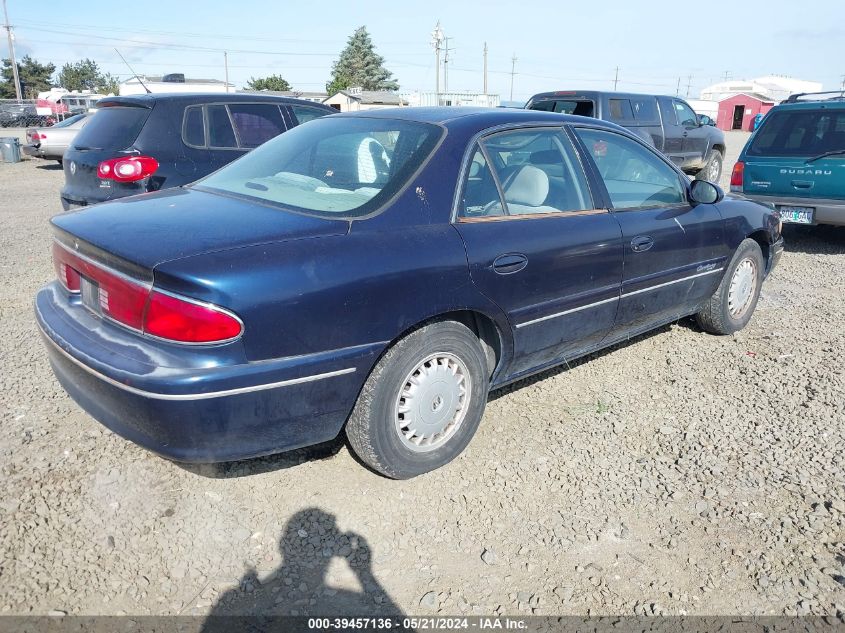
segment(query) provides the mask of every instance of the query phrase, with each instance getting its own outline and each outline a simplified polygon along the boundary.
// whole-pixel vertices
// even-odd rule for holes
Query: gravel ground
[[[480,430],[465,454],[448,467],[408,482],[386,481],[360,466],[341,443],[247,462],[187,469],[154,456],[106,430],[75,406],[54,380],[33,321],[31,302],[37,288],[52,278],[47,220],[57,209],[62,173],[54,163],[0,164],[0,316],[2,320],[0,396],[0,614],[193,614],[245,612],[316,613],[334,609],[347,612],[581,614],[830,614],[845,611],[845,425],[843,354],[845,347],[845,236],[841,230],[791,234],[787,254],[767,284],[750,326],[732,337],[713,337],[686,320],[493,394]],[[746,137],[733,133],[726,173]]]

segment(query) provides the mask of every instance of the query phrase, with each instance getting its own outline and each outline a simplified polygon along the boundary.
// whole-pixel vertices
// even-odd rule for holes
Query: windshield
[[[267,201],[295,210],[333,215],[360,216],[373,211],[400,190],[434,148],[441,135],[441,129],[433,125],[408,121],[372,118],[326,117],[301,125],[268,142],[198,183],[201,187]]]
[[[79,114],[67,118],[56,124],[51,127],[55,128],[62,128],[67,127],[85,118],[88,114]]]
[[[845,110],[833,110],[827,109],[809,110],[804,109],[788,111],[773,112],[765,117],[761,126],[754,136],[746,154],[754,156],[786,156],[807,157],[818,156],[827,152],[845,150]]]

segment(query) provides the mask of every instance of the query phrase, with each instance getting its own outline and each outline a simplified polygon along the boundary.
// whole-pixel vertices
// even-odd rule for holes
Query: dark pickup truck
[[[724,133],[715,127],[709,117],[697,115],[687,103],[678,97],[612,92],[568,90],[542,93],[533,96],[526,104],[526,109],[556,112],[586,116],[614,122],[639,136],[669,157],[673,162],[686,172],[717,184],[721,174],[725,151]]]

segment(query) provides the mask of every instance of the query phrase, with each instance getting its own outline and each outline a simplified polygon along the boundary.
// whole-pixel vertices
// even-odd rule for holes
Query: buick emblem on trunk
[[[76,171],[76,166],[75,162],[71,161],[70,164],[70,171],[72,175],[75,175]]]

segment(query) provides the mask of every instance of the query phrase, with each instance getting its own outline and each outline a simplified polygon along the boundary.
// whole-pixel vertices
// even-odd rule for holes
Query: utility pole
[[[435,29],[432,33],[432,37],[431,44],[435,50],[436,62],[435,76],[436,84],[435,94],[436,104],[438,107],[440,104],[440,57],[441,45],[444,39],[444,35],[439,20],[436,25]]]
[[[19,74],[15,56],[14,45],[14,36],[12,32],[12,28],[9,22],[7,9],[6,0],[2,0],[5,20],[5,28],[7,32],[9,53],[10,57],[17,100],[21,101],[22,97]]]
[[[688,80],[686,92],[686,98],[689,98],[690,92],[691,87],[692,75],[688,75]]]
[[[488,54],[488,49],[487,44],[488,43],[484,42],[483,53],[483,91],[486,96],[488,93],[488,74],[487,70]],[[843,85],[845,85],[845,77],[843,77]]]
[[[723,81],[727,82],[730,78],[730,71],[725,71],[723,79]]]
[[[228,56],[227,51],[224,51],[224,56],[225,78],[225,90],[228,94],[229,90],[229,85],[228,62]]]
[[[617,89],[619,71],[619,67],[617,66],[615,70],[614,87],[614,91],[618,90]]]
[[[443,63],[444,85],[444,92],[448,93],[448,74],[449,52],[448,42],[449,40],[448,36],[444,36],[444,59]]]
[[[512,59],[512,69],[511,73],[510,92],[510,100],[513,101],[513,89],[515,70],[515,65],[518,60],[514,52]]]
[[[676,96],[680,96],[680,89],[681,81],[681,77],[678,78],[678,79],[676,91]]]

